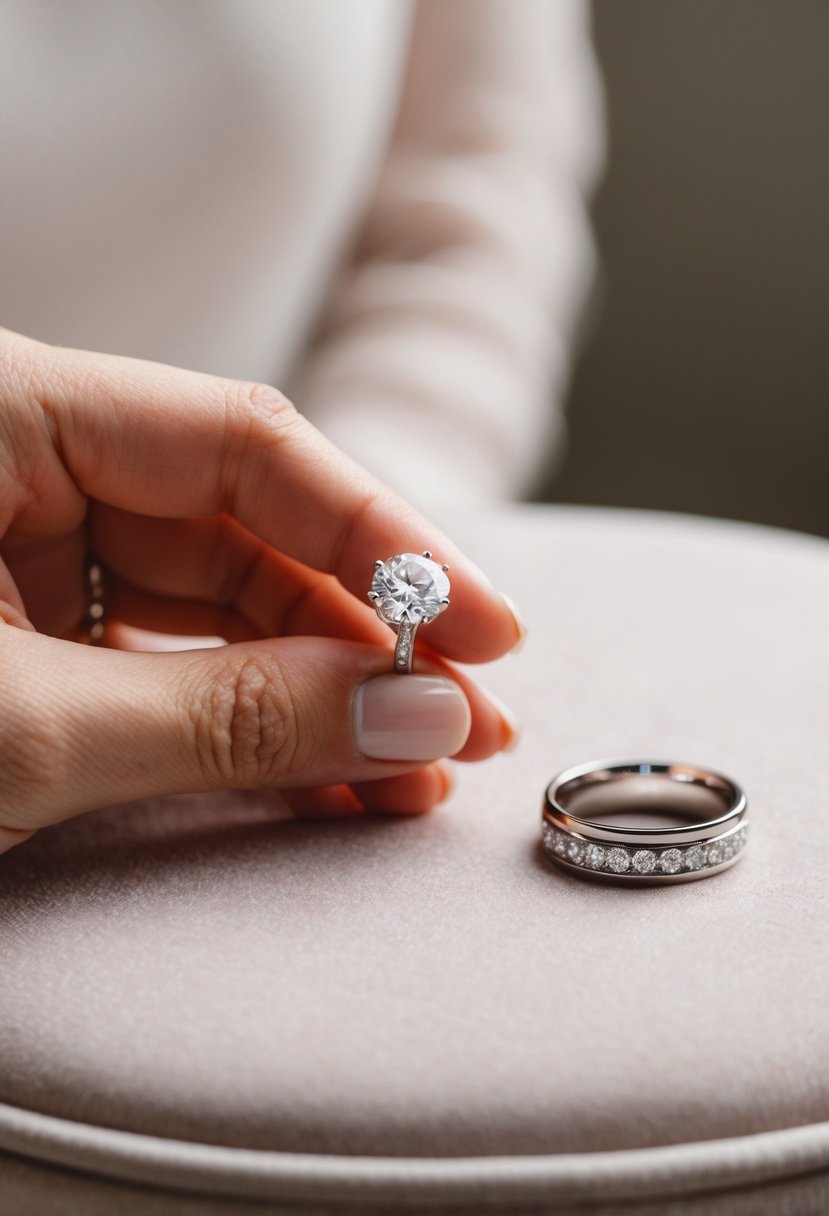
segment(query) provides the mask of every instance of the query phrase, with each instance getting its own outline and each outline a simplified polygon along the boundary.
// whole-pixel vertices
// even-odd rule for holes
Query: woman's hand
[[[335,449],[274,389],[126,358],[55,348],[0,329],[0,852],[28,837],[39,827],[96,807],[145,797],[226,787],[306,790],[297,802],[337,811],[371,807],[401,812],[426,810],[448,792],[447,773],[439,758],[481,759],[509,743],[514,728],[497,703],[447,661],[479,662],[495,659],[516,645],[520,628],[506,603],[459,551],[416,511]],[[415,676],[390,675],[392,636],[365,600],[375,558],[428,549],[450,566],[453,607],[428,626],[428,647],[419,641]],[[218,635],[232,644],[217,648],[151,654],[119,650],[119,622],[171,633]],[[110,573],[106,649],[77,644],[88,598],[84,563],[91,549]]]

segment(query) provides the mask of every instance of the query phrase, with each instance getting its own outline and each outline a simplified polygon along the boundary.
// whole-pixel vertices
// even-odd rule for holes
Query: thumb
[[[296,787],[371,780],[407,772],[462,748],[472,723],[469,705],[458,684],[443,675],[401,675],[389,672],[389,652],[379,647],[335,639],[313,637],[251,642],[206,650],[149,654],[92,648],[7,626],[0,626],[0,762],[0,852],[31,830],[96,807],[148,797],[221,788]]]

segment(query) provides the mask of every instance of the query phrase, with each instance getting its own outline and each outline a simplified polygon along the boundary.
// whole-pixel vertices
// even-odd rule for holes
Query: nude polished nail
[[[512,616],[516,631],[517,639],[509,653],[516,654],[523,648],[528,632],[525,621],[512,598],[501,591],[500,595]]]
[[[356,748],[369,758],[426,761],[454,755],[465,744],[471,725],[471,711],[461,688],[448,678],[390,673],[368,680],[357,688],[353,701],[353,735]]]

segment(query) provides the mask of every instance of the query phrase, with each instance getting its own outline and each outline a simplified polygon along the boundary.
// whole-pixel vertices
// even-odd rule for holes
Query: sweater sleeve
[[[529,491],[560,442],[569,346],[591,277],[594,256],[584,199],[600,160],[602,137],[600,93],[583,2],[572,0],[419,0],[399,112],[382,170],[355,247],[331,295],[325,323],[291,386],[297,406],[335,443],[423,509],[512,498]]]

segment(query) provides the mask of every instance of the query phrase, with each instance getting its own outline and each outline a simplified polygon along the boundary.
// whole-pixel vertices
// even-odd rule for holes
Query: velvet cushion
[[[780,1212],[795,1193],[829,1195],[829,1036],[827,965],[829,566],[826,545],[817,539],[748,526],[642,513],[523,507],[447,523],[527,615],[531,634],[524,650],[479,674],[522,715],[526,729],[519,750],[480,765],[460,767],[453,800],[426,818],[297,823],[285,818],[278,796],[228,793],[113,808],[47,830],[0,860],[0,1179],[27,1211],[92,1212],[117,1192],[119,1212],[214,1211],[192,1195],[210,1192],[217,1211],[246,1210],[255,1200],[270,1210],[444,1210],[443,1205],[510,1211],[614,1210],[617,1202],[676,1212]],[[745,858],[723,875],[674,887],[634,889],[594,884],[553,869],[538,853],[541,794],[554,772],[592,757],[638,756],[688,760],[731,773],[748,791],[752,830]]]

